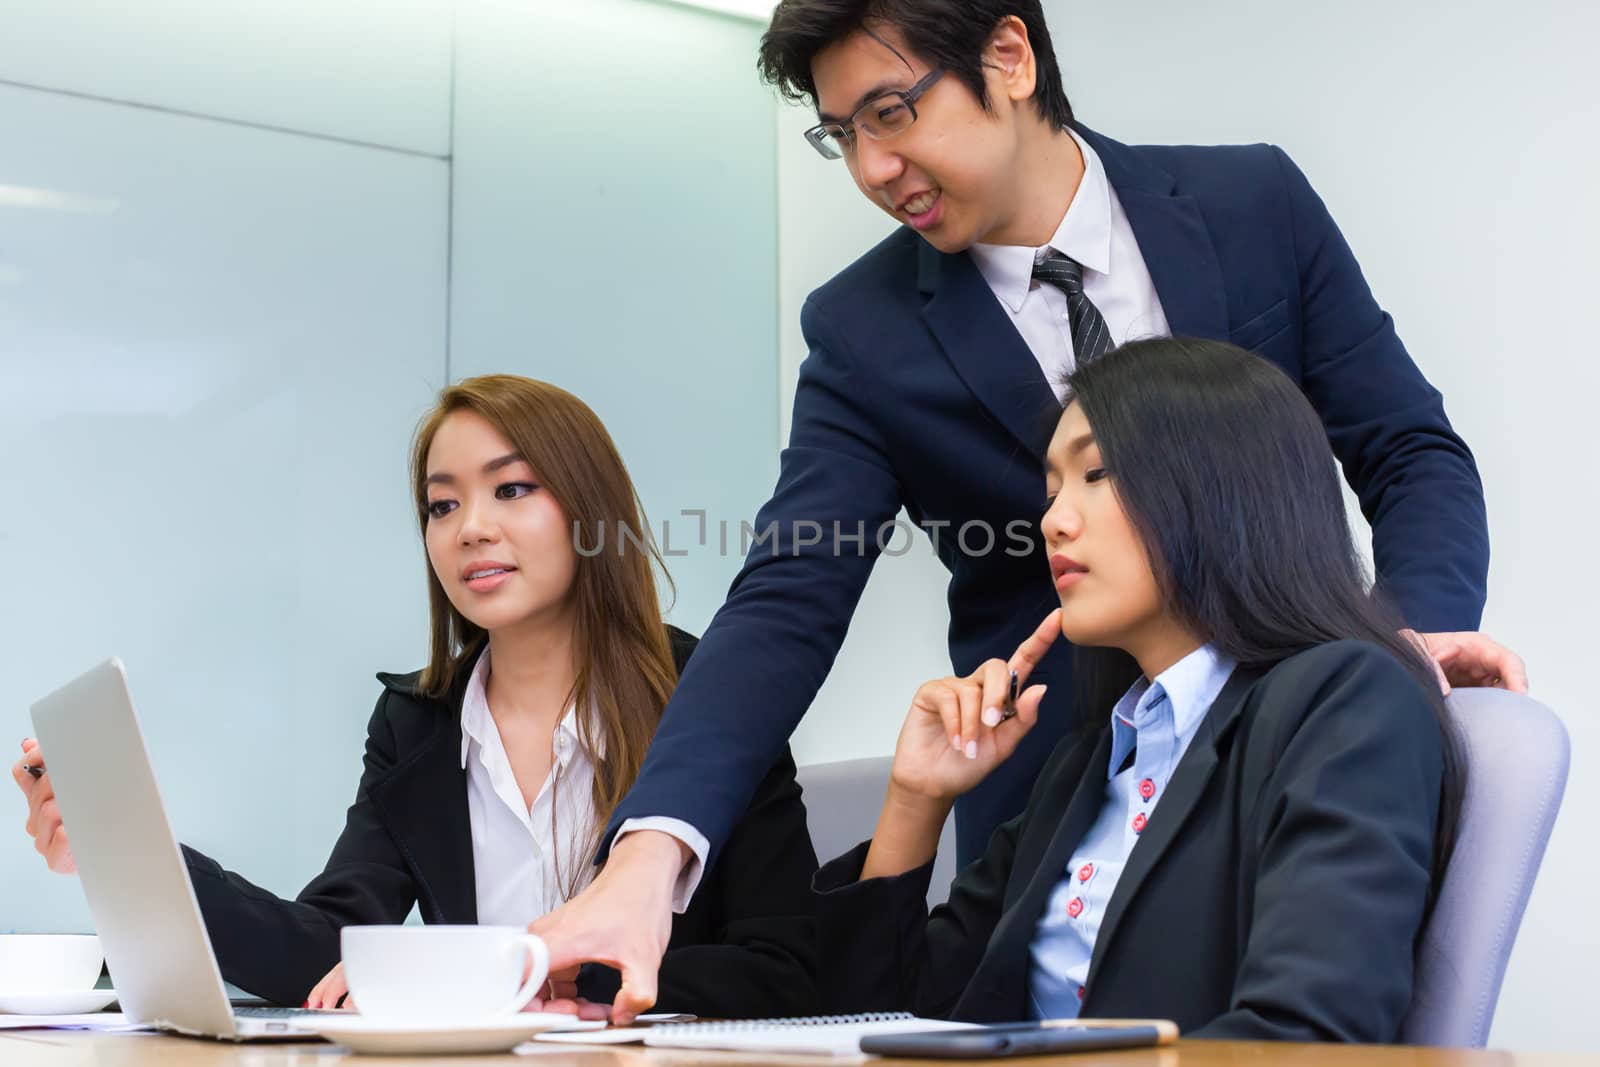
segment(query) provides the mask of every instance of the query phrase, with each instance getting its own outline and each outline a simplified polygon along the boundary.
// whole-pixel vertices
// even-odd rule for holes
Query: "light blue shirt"
[[[1176,767],[1236,664],[1206,644],[1148,682],[1142,677],[1117,703],[1110,718],[1113,733],[1104,804],[1094,824],[1076,848],[1037,923],[1030,947],[1029,995],[1034,1018],[1076,1018],[1102,918],[1124,868],[1148,821],[1153,817]],[[1135,751],[1134,762],[1126,771],[1118,772],[1130,751]]]

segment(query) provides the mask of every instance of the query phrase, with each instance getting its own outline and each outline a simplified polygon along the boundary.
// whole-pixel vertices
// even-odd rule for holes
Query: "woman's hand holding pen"
[[[34,840],[35,849],[44,856],[51,870],[63,874],[77,873],[51,782],[36,740],[29,738],[22,742],[23,756],[12,767],[13,778],[27,799],[29,808],[26,831]]]
[[[1008,660],[990,659],[966,677],[953,676],[931,681],[918,688],[898,738],[885,805],[860,877],[864,878],[898,874],[927,862],[936,850],[939,833],[955,799],[975,786],[1013,753],[1021,738],[1034,726],[1046,686],[1027,686],[1027,680],[1061,632],[1060,609],[1049,614]]]
[[[952,676],[927,682],[917,690],[898,739],[891,775],[891,785],[906,794],[949,802],[978,784],[1014,751],[1018,742],[1034,724],[1045,686],[1027,686],[1028,677],[1060,634],[1060,613],[1058,609],[1045,618],[1008,660],[990,659],[967,677]],[[1012,672],[1016,680],[1013,694]]]

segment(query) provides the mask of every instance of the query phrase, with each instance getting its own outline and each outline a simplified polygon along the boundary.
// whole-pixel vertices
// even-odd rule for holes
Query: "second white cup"
[[[341,932],[341,950],[349,992],[361,1015],[409,1021],[432,1020],[451,1022],[488,1019],[517,1013],[537,995],[548,974],[548,951],[543,941],[521,928],[467,925],[429,925],[425,926],[348,926]]]
[[[0,934],[0,993],[46,993],[86,991],[93,988],[100,976],[104,958],[99,939],[94,934]]]

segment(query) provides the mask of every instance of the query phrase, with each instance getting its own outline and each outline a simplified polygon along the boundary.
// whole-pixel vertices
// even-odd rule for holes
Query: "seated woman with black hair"
[[[1402,625],[1367,588],[1321,425],[1299,388],[1266,361],[1219,342],[1163,339],[1132,343],[1078,370],[1047,456],[1047,506],[1041,524],[1060,605],[1012,657],[919,688],[899,737],[887,798],[874,837],[818,872],[824,998],[831,1010],[902,1010],[972,1021],[1099,1016],[1170,1017],[1191,1037],[1394,1042],[1411,996],[1415,949],[1451,848],[1465,772],[1432,667],[1398,632]],[[954,801],[1006,759],[1033,724],[1044,687],[1026,687],[1028,672],[1059,636],[1073,641],[1086,661],[1082,732],[1063,741],[1040,773],[1025,812],[996,831],[984,855],[955,879],[947,903],[927,914],[925,894],[940,828]],[[980,720],[979,741],[962,749],[959,738]]]

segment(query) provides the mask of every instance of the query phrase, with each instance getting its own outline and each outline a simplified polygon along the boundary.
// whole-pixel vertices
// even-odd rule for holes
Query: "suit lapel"
[[[1131,901],[1177,837],[1201,798],[1219,762],[1218,743],[1228,735],[1259,672],[1243,667],[1236,668],[1212,705],[1131,853],[1110,899],[1094,944],[1086,988],[1095,989],[1096,978]]]
[[[945,255],[924,241],[919,246],[919,288],[930,297],[924,305],[925,320],[961,378],[990,414],[1036,458],[1044,456],[1061,408],[1039,364],[968,254]]]
[[[460,764],[460,733],[458,716],[441,712],[433,716],[436,726],[433,736],[393,773],[373,788],[372,798],[401,851],[415,864],[417,876],[438,910],[438,917],[424,916],[431,921],[470,924],[477,923],[475,880],[470,819],[467,803],[466,776]],[[459,699],[450,706],[459,707]]]
[[[1073,757],[1055,768],[1045,767],[1050,780],[1039,801],[1029,810],[1028,827],[1019,842],[1003,904],[1004,910],[955,1017],[1007,1019],[1015,1009],[1016,985],[1025,979],[1029,950],[1037,921],[1072,852],[1093,824],[1103,804],[1111,741],[1109,727],[1101,729],[1095,743],[1076,745]]]
[[[1081,127],[1075,127],[1101,158],[1107,177],[1124,209],[1155,287],[1172,335],[1228,339],[1227,299],[1219,263],[1200,209],[1192,197],[1177,194],[1174,178],[1142,157],[1139,151]]]
[[[1021,912],[1031,928],[1075,847],[1089,831],[1102,806],[1105,792],[1105,769],[1109,764],[1111,748],[1111,731],[1105,727],[1099,731],[1095,745],[1080,745],[1078,751],[1085,754],[1063,766],[1051,776],[1051,794],[1068,797],[1065,808],[1054,822],[1054,833],[1049,832],[1050,812],[1042,805],[1032,822],[1046,832],[1028,835],[1020,843],[1012,870],[1033,872],[1008,893],[1008,911]],[[1038,906],[1029,908],[1036,901]]]

